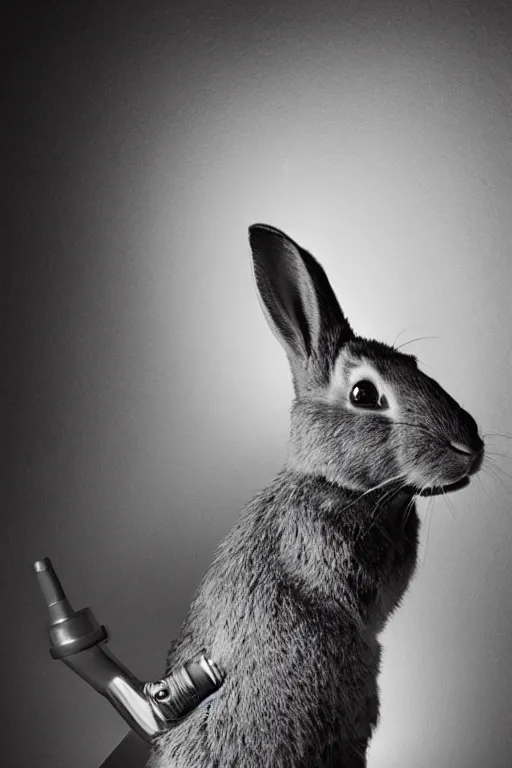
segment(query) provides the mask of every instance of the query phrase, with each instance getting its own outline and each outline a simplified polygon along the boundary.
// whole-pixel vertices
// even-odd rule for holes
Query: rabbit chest
[[[303,482],[306,486],[298,496],[296,508],[291,507],[280,521],[279,558],[283,571],[303,596],[315,600],[318,606],[330,606],[348,616],[367,633],[379,634],[389,616],[398,605],[408,586],[416,566],[419,523],[414,503],[410,495],[398,491],[389,500],[387,492],[365,494],[351,493],[316,479]]]
[[[161,739],[152,764],[161,768],[228,766],[302,768],[338,766],[364,766],[365,748],[378,717],[377,677],[381,658],[377,635],[407,587],[416,559],[417,519],[414,509],[408,509],[407,520],[398,508],[373,520],[371,503],[348,512],[346,496],[329,485],[308,479],[275,485],[251,503],[218,552],[197,593],[180,634],[170,651],[169,668],[205,648],[228,674],[221,694]]]

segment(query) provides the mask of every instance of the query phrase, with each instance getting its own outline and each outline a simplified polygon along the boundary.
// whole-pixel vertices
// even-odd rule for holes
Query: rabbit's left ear
[[[313,378],[315,384],[326,383],[340,347],[346,340],[355,337],[341,310],[324,271],[311,254],[303,249],[281,231],[266,225],[257,224],[249,227],[249,237],[252,253],[257,291],[269,325],[287,352],[296,385],[296,379]]]

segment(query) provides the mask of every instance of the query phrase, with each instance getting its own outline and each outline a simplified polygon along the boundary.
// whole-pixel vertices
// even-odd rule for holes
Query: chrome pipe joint
[[[169,676],[154,682],[141,682],[114,656],[106,646],[108,634],[104,626],[99,624],[89,607],[74,612],[48,557],[34,563],[37,579],[47,605],[50,621],[49,629],[50,653],[53,659],[59,659],[107,699],[136,733],[148,742],[157,733],[178,722],[203,702],[219,690],[224,681],[224,675],[217,665],[203,653],[172,672]]]

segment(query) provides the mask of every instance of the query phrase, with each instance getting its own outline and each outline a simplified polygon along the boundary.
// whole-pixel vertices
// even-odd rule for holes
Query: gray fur
[[[286,235],[270,227],[255,224],[250,233],[257,290],[269,323],[286,350],[294,379],[295,397],[291,413],[291,435],[286,465],[269,487],[258,494],[248,505],[217,552],[195,596],[188,615],[169,652],[167,671],[205,650],[228,674],[221,695],[155,740],[149,766],[161,768],[365,768],[367,744],[378,719],[379,633],[401,600],[416,566],[419,524],[413,497],[423,488],[434,489],[464,480],[480,466],[483,448],[474,420],[434,381],[418,370],[415,359],[383,344],[356,337],[342,313],[320,265]],[[344,381],[360,362],[371,365],[397,398],[400,417],[392,419],[384,413],[362,413],[348,407]],[[450,447],[450,440],[470,447],[466,455]],[[330,388],[339,370],[341,378],[334,400]]]

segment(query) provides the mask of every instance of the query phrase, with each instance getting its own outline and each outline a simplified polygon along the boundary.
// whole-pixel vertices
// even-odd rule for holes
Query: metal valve
[[[49,633],[51,658],[61,660],[70,668],[110,701],[125,720],[142,738],[149,741],[153,735],[183,718],[219,689],[224,681],[223,672],[204,653],[171,672],[169,676],[155,682],[141,682],[114,656],[106,646],[108,634],[104,626],[99,624],[89,607],[74,612],[48,557],[34,563],[38,581],[46,602],[50,619]]]

